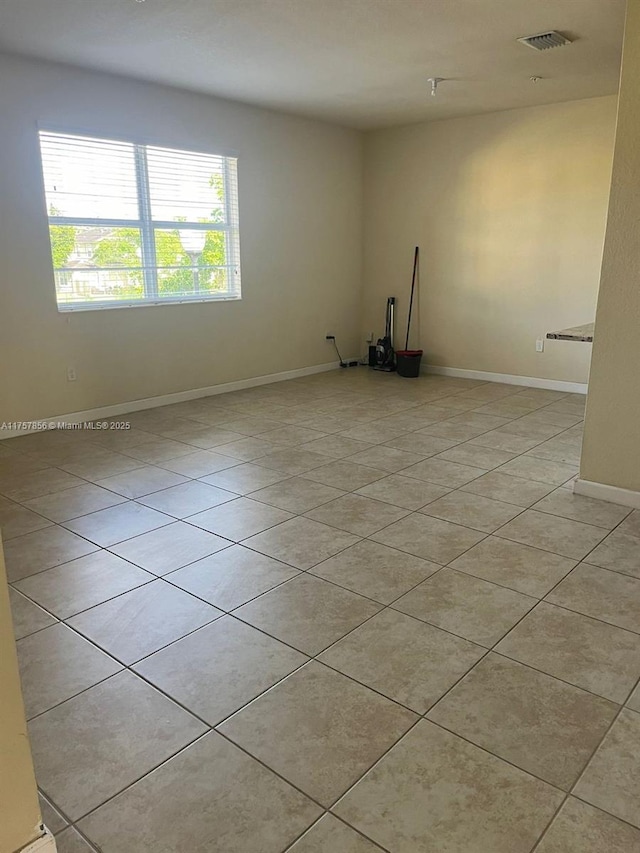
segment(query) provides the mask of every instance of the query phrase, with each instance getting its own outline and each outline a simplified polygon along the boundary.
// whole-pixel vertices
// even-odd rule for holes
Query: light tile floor
[[[218,853],[530,853],[633,853],[640,843],[640,512],[572,494],[571,485],[578,469],[584,401],[579,395],[441,377],[408,380],[359,367],[121,416],[132,429],[41,433],[0,442],[0,514],[25,697],[45,821],[57,835],[60,853],[182,853],[191,849]]]

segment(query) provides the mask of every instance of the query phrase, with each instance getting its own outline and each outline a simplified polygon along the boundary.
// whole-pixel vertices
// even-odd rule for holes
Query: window
[[[197,153],[113,140],[41,131],[40,140],[57,302],[61,311],[240,298],[239,226],[236,158]]]

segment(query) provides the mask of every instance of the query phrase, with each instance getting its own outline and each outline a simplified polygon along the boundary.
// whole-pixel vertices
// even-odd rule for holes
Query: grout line
[[[406,408],[402,411],[406,411],[408,413],[412,410],[410,409],[416,408],[423,405],[431,405],[438,406],[438,401],[442,402],[444,400],[450,397],[454,397],[462,395],[469,393],[468,386],[468,385],[466,386],[460,390],[456,391],[452,391],[450,390],[442,394],[443,395],[436,398],[429,399],[428,397],[426,400],[420,399],[421,400],[414,399],[413,405]],[[508,422],[507,424],[503,424],[503,426],[508,426],[508,424],[509,423],[513,423],[517,420],[519,420],[535,413],[536,412],[546,408],[553,405],[557,402],[565,397],[570,396],[567,394],[561,394],[560,396],[556,396],[550,401],[544,405],[538,406],[534,409],[527,410],[523,415],[517,417],[508,419]],[[383,604],[380,610],[379,610],[374,614],[366,620],[365,620],[346,634],[344,635],[333,643],[328,646],[327,649],[330,648],[336,643],[338,643],[347,636],[354,631],[358,630],[358,628],[362,626],[361,625],[365,624],[365,622],[382,612],[386,609],[393,609],[392,604],[394,603],[400,598],[408,592],[411,590],[404,590],[398,597],[388,604],[384,605]],[[573,430],[576,425],[580,423],[579,419],[577,422],[569,427],[560,430],[554,435],[542,440],[540,443],[529,450],[519,454],[515,454],[514,458],[517,458],[526,454],[530,454],[533,449],[540,446],[540,444],[544,444],[545,442],[563,435],[571,430]],[[518,389],[514,390],[513,394],[507,394],[500,398],[496,398],[495,400],[488,399],[490,400],[479,400],[479,405],[474,408],[480,408],[485,406],[486,405],[490,405],[493,403],[497,403],[501,401],[501,400],[505,400],[522,392],[517,385],[513,387]],[[316,420],[321,417],[335,417],[338,419],[342,416],[339,410],[337,410],[333,409],[334,414],[332,414],[330,410],[323,412],[325,413],[319,412],[315,415],[310,416],[307,420],[311,421]],[[263,417],[267,419],[270,417],[267,414],[266,416],[259,413],[254,415],[249,414],[244,411],[238,411],[237,414],[237,418],[248,417],[259,417],[259,418]],[[452,418],[457,417],[464,416],[466,411],[452,410],[452,414],[450,418],[445,419],[445,420],[449,420]],[[431,575],[415,584],[411,589],[413,589],[423,583],[431,577],[435,576],[439,571],[441,571],[442,566],[441,568],[437,570]],[[494,383],[479,382],[471,386],[473,388],[481,388],[486,385],[490,385]],[[400,471],[396,472],[384,472],[384,476],[400,475],[401,477],[403,474],[402,468]],[[350,458],[348,457],[343,457],[339,459],[328,458],[326,463],[324,464],[329,464],[330,462],[347,460]],[[257,596],[249,600],[254,600],[257,598],[267,594],[268,592],[278,588],[278,586],[282,586],[282,583],[274,587],[270,590],[260,594],[261,595]],[[492,649],[487,649],[487,650],[480,660],[484,659],[484,658],[503,638],[502,636],[497,642]],[[530,609],[522,618],[509,630],[513,630],[519,623],[523,619],[532,611]],[[381,418],[375,418],[375,420],[382,420],[386,417],[392,417],[393,415],[393,411],[391,414],[387,414],[388,410],[387,411]],[[320,397],[315,399],[321,402],[324,398],[325,399],[336,396],[337,395],[327,395],[324,397]],[[472,439],[468,439],[463,441],[461,441],[451,447],[456,447],[460,445],[461,444],[465,444]],[[320,561],[320,563],[316,563],[316,564],[306,571],[313,576],[313,574],[312,569],[319,564],[325,561]],[[249,460],[250,465],[251,464],[255,464],[259,465],[259,458],[262,458],[260,457],[259,457],[255,460]],[[558,584],[562,582],[565,578],[563,577],[552,589],[547,592],[548,596]],[[160,438],[157,434],[151,433],[149,434],[154,437],[153,438],[149,440],[157,440]],[[472,667],[471,667],[465,675],[461,676],[460,680],[466,676],[479,662],[479,661]],[[473,409],[469,409],[471,410],[466,410],[467,413],[476,414],[485,414],[487,413],[482,413],[474,412]],[[293,448],[287,447],[281,449],[288,450],[292,450],[290,449],[296,450],[300,448],[297,446]],[[161,579],[166,579],[166,575],[161,576],[157,576],[153,575],[154,578]],[[312,657],[311,659],[315,660],[317,656],[318,655],[322,654],[326,649],[321,650],[323,651],[317,653],[317,655]],[[247,460],[238,460],[238,465],[242,464],[246,464]],[[528,509],[530,508],[528,507],[524,507],[526,508],[522,508],[521,512],[517,517]],[[201,448],[194,447],[194,448],[193,452],[197,452],[203,449]],[[536,598],[536,603],[534,606],[535,608],[540,601],[545,599],[540,599]],[[205,449],[210,451],[217,452],[215,447],[213,448],[209,448]],[[333,582],[325,578],[320,578],[320,580],[324,580],[326,582],[331,583]],[[309,401],[306,403],[302,405],[313,405],[313,401]],[[193,716],[198,716],[193,714],[194,713],[188,709],[184,709]],[[191,477],[187,478],[192,481],[199,479],[200,478]],[[614,528],[606,534],[604,538],[609,535],[616,528]],[[235,615],[231,612],[227,611],[222,611],[228,613],[226,614],[232,616]],[[484,541],[488,536],[493,534],[488,534],[482,539],[478,541]],[[32,600],[30,598],[20,591],[20,594],[25,596],[28,600]],[[411,434],[409,433],[416,431],[414,430],[406,430],[408,431],[404,434]],[[149,465],[153,467],[155,463],[145,463],[145,465]],[[179,705],[173,697],[169,697],[172,701]],[[547,602],[545,601],[545,603],[551,606],[559,606],[557,605],[551,605],[551,602]],[[447,694],[446,693],[437,701],[441,701]],[[376,446],[387,446],[383,443],[378,443],[380,444]],[[574,569],[573,569],[564,577],[566,577],[574,571]],[[267,688],[267,691],[273,689],[274,685],[273,685],[269,688]],[[350,679],[356,683],[361,684],[355,679]],[[359,593],[354,593],[354,591],[352,590],[347,590],[353,594],[357,594]],[[433,626],[435,627],[439,630],[445,630],[437,626]],[[345,677],[350,678],[350,676],[348,676],[343,673],[340,673]],[[166,574],[170,574],[174,572],[173,571],[177,571],[177,569],[175,569],[168,573]],[[333,584],[339,588],[343,588],[338,584]],[[232,713],[239,713],[241,709],[239,709]],[[474,532],[479,532],[477,533],[486,532],[484,531],[480,531],[474,530]],[[294,580],[296,576],[297,578],[300,575],[296,575],[295,577],[290,579],[290,580]],[[291,404],[293,408],[297,408],[297,405],[296,407],[293,403]],[[337,433],[330,433],[327,435],[336,435]],[[301,665],[302,666],[303,666],[307,665],[308,661]],[[351,426],[353,427],[348,427],[345,429],[352,429],[355,427]],[[424,717],[419,717],[416,723],[416,725],[418,721]],[[322,662],[318,661],[320,663],[325,666],[328,666]],[[285,678],[290,677],[288,676],[294,673],[290,673],[289,675],[283,677]],[[325,379],[325,381],[321,384],[325,385],[327,384]],[[372,399],[371,397],[372,403],[375,399],[375,397],[374,396]],[[428,504],[432,502],[431,501],[424,505],[428,507]],[[141,677],[138,673],[134,673],[140,678]],[[494,427],[494,429],[499,429],[502,427]],[[282,582],[288,584],[289,580]],[[262,630],[256,628],[253,625],[252,627],[257,630]],[[403,737],[408,733],[406,732],[401,736]],[[585,618],[593,618],[595,617],[588,616]],[[153,685],[154,689],[158,690],[158,688]],[[170,580],[166,581],[170,584],[172,584]],[[257,697],[249,701],[255,701]],[[296,567],[292,567],[294,568],[299,571],[301,571]],[[382,603],[378,602],[374,602],[379,605]],[[351,494],[352,493],[357,490],[351,490]],[[339,433],[345,430],[339,430],[338,432]],[[234,411],[234,417],[236,417],[236,413]],[[15,503],[20,504],[20,502],[16,501],[15,502]],[[399,703],[395,702],[401,706],[402,708],[403,706]],[[184,419],[188,420],[189,418],[188,417],[184,418]],[[403,517],[409,517],[410,512],[408,515]],[[466,525],[465,525],[461,525],[459,526],[466,527]],[[468,643],[470,641],[466,638],[463,638],[466,639]],[[70,822],[70,825],[73,826],[74,824]],[[536,842],[536,846],[537,846],[539,842],[540,841]],[[126,452],[122,455],[128,455]],[[562,516],[556,516],[554,517],[558,517],[562,518]],[[388,524],[392,524],[396,522],[391,522]],[[47,613],[46,608],[41,608],[46,611]],[[628,630],[626,629],[620,629],[619,627],[619,630]],[[284,780],[286,781],[290,784],[291,784],[288,780]],[[277,424],[278,421],[274,419],[274,420]],[[450,523],[454,523],[455,524],[457,522],[448,522]],[[484,582],[491,583],[490,581],[486,581]],[[302,449],[304,449],[304,445],[302,445]],[[479,543],[475,543],[473,547]],[[609,623],[603,623],[609,625],[611,624]],[[451,463],[454,464],[461,464],[459,463]],[[386,528],[390,525],[385,525]],[[167,644],[172,646],[172,643]],[[557,680],[562,681],[562,678]],[[159,766],[162,766],[163,761]],[[274,772],[270,767],[271,772]],[[571,521],[574,519],[567,519]],[[360,539],[359,541],[365,541],[361,539]],[[496,586],[501,586],[498,584],[496,584]],[[297,669],[293,671],[294,672],[298,671],[297,670]],[[578,687],[575,685],[570,685],[576,687]],[[258,760],[255,757],[254,758],[254,760]],[[307,793],[304,795],[308,797]],[[492,431],[493,430],[488,430],[488,432]],[[287,473],[285,472],[278,472],[281,473]],[[527,546],[530,547],[536,547],[534,546]],[[346,550],[347,549],[342,549],[342,551]],[[414,617],[407,617],[410,618],[416,618]],[[595,620],[598,621],[604,621],[602,620]],[[333,669],[332,667],[328,667],[328,668]],[[244,704],[243,708],[247,706],[245,705]],[[196,742],[195,740],[191,745]],[[184,747],[184,749],[188,748],[189,747]],[[286,422],[284,426],[287,426]],[[418,427],[419,430],[422,427]],[[481,444],[477,446],[481,447]],[[143,465],[139,466],[143,468]],[[54,468],[57,466],[51,466]],[[86,481],[90,483],[92,482],[90,481]],[[95,485],[95,482],[91,484]],[[558,487],[554,486],[554,489]],[[448,520],[444,519],[442,520],[446,521]],[[32,575],[30,575],[26,577],[30,577]],[[210,601],[206,603],[210,604]],[[43,606],[39,605],[37,606],[41,607]],[[568,610],[570,608],[564,608]],[[178,640],[174,641],[172,642],[177,642]],[[283,642],[280,639],[279,642]],[[155,652],[151,653],[155,655]],[[129,666],[125,668],[129,669]],[[548,672],[544,674],[548,675]],[[388,699],[390,698],[388,697],[384,697]],[[410,729],[406,731],[410,731],[412,729]],[[496,470],[494,469],[488,469],[491,470]],[[409,553],[407,552],[401,552],[404,553]],[[113,598],[117,597],[118,596],[114,596]],[[424,620],[418,620],[421,621],[426,621]],[[556,677],[554,676],[548,676],[551,677]],[[277,682],[276,684],[280,683],[281,682]],[[584,689],[582,688],[576,688],[579,689]],[[513,435],[518,435],[517,433]],[[155,467],[161,467],[159,466],[155,465],[157,466]],[[200,630],[198,629],[200,628],[196,629],[194,630]],[[266,634],[266,632],[261,632]],[[244,395],[247,396],[251,396],[249,395]],[[111,451],[114,452],[118,452],[116,451]],[[269,529],[273,529],[271,528],[266,528]],[[236,544],[234,543],[229,543],[232,544]],[[398,550],[402,550],[400,549],[395,549]],[[33,573],[36,574],[40,574],[38,573]],[[198,626],[201,627],[205,627],[203,626]],[[389,700],[392,701],[396,701],[394,700]],[[521,771],[524,772],[528,772],[526,771]],[[211,428],[215,428],[217,427],[213,427]],[[189,445],[190,447],[193,445]],[[431,457],[427,457],[425,458],[429,458]],[[539,457],[535,457],[533,458],[537,458]],[[235,467],[237,466],[233,466],[231,467]],[[46,470],[48,469],[44,469],[42,470]],[[134,469],[132,470],[136,470],[138,469]],[[455,489],[452,491],[456,491]],[[417,514],[419,513],[415,513],[413,514]],[[29,534],[25,534],[23,535],[27,535]],[[242,547],[246,547],[248,546],[244,546]],[[346,547],[350,547],[352,546],[348,546]],[[598,546],[594,546],[594,548],[596,547]],[[224,550],[226,549],[222,549],[220,550]],[[554,553],[556,552],[552,552],[550,553]],[[587,558],[583,558],[583,560],[585,559]],[[194,561],[192,562],[196,562],[198,561]],[[54,568],[56,567],[52,567],[50,568]],[[140,568],[142,567],[138,567],[136,568]],[[184,567],[180,567],[178,568],[182,568]],[[44,570],[42,571],[46,571],[48,570]],[[111,600],[113,599],[109,599],[107,600]],[[100,605],[96,605],[94,606],[98,606]],[[67,624],[65,623],[63,622],[63,624]],[[209,623],[207,624],[211,624],[213,623]],[[269,635],[267,634],[267,636],[271,636]],[[452,636],[456,636],[458,635],[454,635]],[[449,689],[453,689],[453,687]],[[371,689],[373,688],[369,688],[367,689]],[[379,691],[375,691],[373,692],[377,692]],[[258,695],[262,695],[264,694],[260,694]],[[381,694],[379,695],[383,695],[385,694]],[[390,747],[390,749],[392,748],[394,747]],[[367,772],[369,771],[365,771],[365,773]],[[307,831],[309,830],[305,830],[305,832]],[[379,849],[383,849],[385,848],[381,848]],[[45,519],[48,520],[49,522],[49,519]],[[380,529],[384,529],[384,526],[383,528]],[[188,633],[187,635],[184,636],[188,636]],[[166,645],[165,647],[162,648],[166,648]],[[161,692],[162,694],[162,691],[158,691]],[[220,725],[220,722],[219,724],[216,725]],[[143,777],[140,778],[144,778],[144,775]],[[277,403],[274,404],[277,405]],[[575,416],[578,417],[578,415]],[[495,531],[492,532],[495,533]],[[375,446],[377,445],[372,445]],[[450,460],[445,460],[448,461]],[[69,473],[71,472],[66,472]],[[73,475],[76,476],[78,475]],[[290,474],[289,477],[291,476]],[[124,497],[126,496],[121,496]],[[474,528],[469,528],[472,529]],[[380,531],[375,531],[378,532]],[[471,549],[466,549],[469,550]],[[219,553],[221,552],[216,552]],[[340,553],[342,552],[337,552]],[[462,552],[465,553],[467,552]],[[462,555],[457,555],[460,556]],[[279,561],[282,562],[284,561]],[[62,565],[64,564],[59,564]],[[187,564],[190,565],[192,564]],[[138,588],[140,587],[135,587]],[[58,617],[53,617],[56,618]],[[40,629],[43,630],[45,629]],[[192,633],[194,632],[189,632]],[[451,632],[446,632],[449,633]],[[507,634],[509,633],[508,631]],[[31,635],[26,635],[29,636]],[[183,638],[178,638],[181,639]],[[278,638],[273,638],[276,639]],[[295,650],[298,651],[300,650]],[[496,653],[499,654],[501,653]],[[517,662],[520,663],[522,662]],[[282,678],[281,681],[283,680]],[[447,693],[449,692],[448,690]],[[585,691],[588,692],[590,691]],[[64,700],[67,701],[69,700]],[[438,703],[433,703],[436,704]],[[179,706],[182,707],[184,706]],[[427,713],[429,712],[424,712]],[[617,720],[617,715],[616,718]],[[492,754],[494,753],[489,753]],[[380,760],[382,759],[377,759]],[[500,759],[503,760],[505,759]],[[98,808],[100,807],[99,805]],[[326,814],[326,809],[325,812]]]

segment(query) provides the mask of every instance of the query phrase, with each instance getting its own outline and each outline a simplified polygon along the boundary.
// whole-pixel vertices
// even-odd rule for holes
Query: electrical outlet
[[[375,332],[371,331],[368,334],[367,338],[366,336],[366,342],[370,344],[373,343],[374,339],[374,333]]]
[[[544,351],[544,338],[538,338],[536,341],[536,352],[540,353]]]
[[[328,332],[325,336],[325,340],[330,341],[331,341],[335,340],[335,336],[329,333]]]
[[[76,381],[77,377],[75,368],[71,366],[67,368],[67,381],[72,382]]]

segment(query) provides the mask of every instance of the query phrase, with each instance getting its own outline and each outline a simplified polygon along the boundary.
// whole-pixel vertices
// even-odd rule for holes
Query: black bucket
[[[414,378],[419,377],[421,360],[423,354],[423,350],[405,350],[403,351],[396,351],[397,365],[397,374],[406,378]]]

